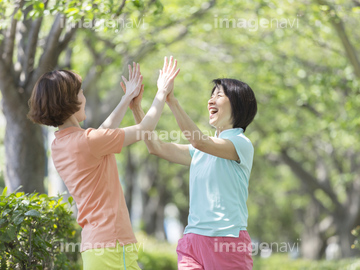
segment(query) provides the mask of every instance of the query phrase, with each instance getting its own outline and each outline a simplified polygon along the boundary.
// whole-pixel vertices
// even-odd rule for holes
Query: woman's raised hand
[[[143,78],[140,72],[140,65],[133,62],[133,68],[132,70],[131,65],[128,65],[129,71],[129,80],[127,80],[123,75],[122,78],[125,83],[125,87],[126,91],[125,96],[129,97],[132,100],[139,95],[141,88]]]
[[[158,90],[158,91],[162,91],[167,95],[173,91],[174,85],[174,81],[175,77],[179,74],[180,68],[176,70],[177,62],[176,58],[175,61],[171,55],[170,60],[169,64],[166,57],[165,57],[163,69],[161,70],[160,71],[159,77],[157,82]]]
[[[132,99],[129,105],[129,107],[132,111],[134,108],[141,107],[141,103],[143,95],[144,90],[144,86],[142,83],[141,88],[139,95]],[[120,84],[125,94],[126,94],[126,87],[123,83],[122,81]]]

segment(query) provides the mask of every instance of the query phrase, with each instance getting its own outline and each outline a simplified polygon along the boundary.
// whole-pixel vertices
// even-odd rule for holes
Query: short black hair
[[[233,128],[241,128],[245,131],[247,127],[253,120],[257,112],[257,102],[253,91],[248,84],[235,79],[223,78],[221,79],[215,79],[212,81],[214,85],[211,94],[215,91],[215,89],[221,85],[223,88],[225,95],[229,98],[231,106],[232,114],[232,120]]]

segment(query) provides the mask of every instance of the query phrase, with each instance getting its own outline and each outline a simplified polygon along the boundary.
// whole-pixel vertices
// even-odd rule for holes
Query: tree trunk
[[[339,243],[341,252],[341,256],[342,258],[346,258],[358,256],[358,250],[354,249],[351,249],[351,245],[354,243],[355,239],[355,237],[351,234],[351,230],[355,228],[344,227],[346,226],[338,228],[338,234],[340,239]]]
[[[8,193],[12,192],[21,185],[23,186],[21,190],[26,193],[30,193],[35,191],[39,193],[44,193],[44,183],[43,183],[45,172],[45,152],[43,136],[43,132],[41,126],[33,124],[26,116],[28,112],[27,102],[23,102],[29,98],[25,93],[15,93],[21,96],[16,103],[14,100],[7,100],[6,96],[3,96],[3,112],[6,119],[5,142],[6,164],[5,184],[8,186]],[[18,91],[14,86],[12,91]]]
[[[303,221],[305,225],[302,233],[301,240],[301,252],[304,258],[314,260],[320,259],[326,243],[324,239],[322,238],[321,233],[319,226],[319,215],[320,213],[318,205],[312,201],[311,201],[306,210],[303,217]]]
[[[127,157],[126,161],[125,177],[124,175],[125,188],[124,193],[126,201],[127,206],[130,213],[131,214],[132,205],[133,197],[133,182],[135,181],[136,177],[136,165],[135,165],[133,160],[133,156],[131,152],[131,146],[129,146],[125,149]]]

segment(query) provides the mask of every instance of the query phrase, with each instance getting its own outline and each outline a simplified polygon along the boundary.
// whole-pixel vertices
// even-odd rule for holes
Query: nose
[[[213,97],[211,97],[208,101],[208,105],[210,105],[214,104]]]

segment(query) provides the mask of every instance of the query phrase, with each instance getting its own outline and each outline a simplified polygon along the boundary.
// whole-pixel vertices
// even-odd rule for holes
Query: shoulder
[[[254,148],[252,143],[251,140],[242,133],[240,133],[240,134],[232,136],[229,138],[227,139],[229,139],[237,144],[241,145],[241,147],[246,148],[250,150],[251,149],[253,150]]]
[[[96,138],[106,136],[104,137],[111,136],[124,135],[124,130],[120,128],[114,129],[105,129],[101,128],[97,129],[93,128],[89,128],[83,131],[86,137],[91,138]]]

